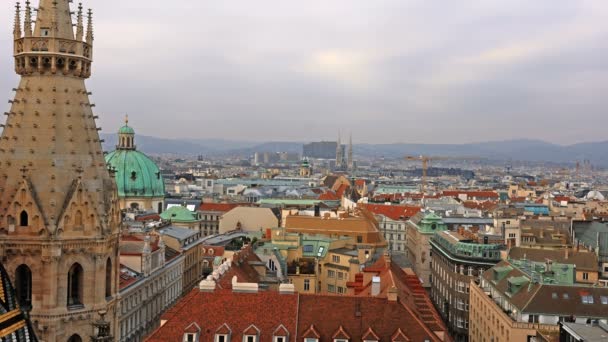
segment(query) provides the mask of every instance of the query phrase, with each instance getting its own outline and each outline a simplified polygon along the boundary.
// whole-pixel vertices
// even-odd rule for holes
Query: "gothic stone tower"
[[[86,37],[84,33],[82,5],[74,14],[77,20],[74,32],[69,4],[72,0],[41,0],[36,12],[27,0],[24,12],[25,18],[22,28],[20,3],[16,7],[14,33],[14,48],[15,70],[21,77],[7,116],[0,140],[0,258],[14,281],[21,309],[29,312],[34,329],[40,340],[47,342],[60,341],[84,341],[93,336],[93,324],[100,311],[106,311],[116,336],[116,299],[118,280],[118,243],[120,222],[116,188],[113,178],[106,166],[98,133],[85,81],[91,73],[93,38],[92,15],[89,9]]]

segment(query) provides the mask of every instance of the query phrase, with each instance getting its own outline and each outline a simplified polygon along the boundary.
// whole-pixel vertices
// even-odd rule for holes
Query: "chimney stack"
[[[397,288],[394,286],[392,286],[388,291],[387,298],[389,302],[396,302],[398,298],[397,292]]]
[[[295,292],[295,286],[292,284],[280,284],[279,289],[279,293],[282,294],[294,294]]]
[[[375,276],[372,279],[371,297],[375,297],[379,295],[381,291],[381,278],[377,276]]]
[[[200,292],[214,292],[216,284],[215,282],[216,281],[204,279],[206,280],[202,280],[199,284],[199,288]]]

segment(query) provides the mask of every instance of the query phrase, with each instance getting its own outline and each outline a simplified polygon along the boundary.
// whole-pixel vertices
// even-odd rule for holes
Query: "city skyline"
[[[335,2],[331,4],[309,3],[305,6],[270,1],[242,4],[188,1],[178,4],[156,1],[120,3],[114,0],[86,3],[95,9],[97,54],[94,72],[99,76],[88,82],[104,133],[115,132],[127,112],[140,134],[168,138],[224,138],[253,141],[297,141],[334,140],[339,130],[353,133],[356,143],[462,143],[529,138],[561,144],[606,140],[600,127],[608,123],[601,110],[608,104],[603,94],[608,88],[607,50],[600,44],[608,32],[608,24],[603,22],[608,6],[599,1],[535,2],[466,1],[455,5],[424,1]],[[5,70],[0,85],[8,99],[17,79],[12,71],[11,34],[13,13],[10,7],[0,8],[0,18],[5,24],[0,29],[0,64]],[[112,39],[120,35],[131,39]]]

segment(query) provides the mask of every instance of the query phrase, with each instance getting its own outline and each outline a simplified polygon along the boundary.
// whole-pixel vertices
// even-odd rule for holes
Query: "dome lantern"
[[[134,143],[134,139],[135,133],[134,129],[128,125],[129,121],[128,118],[128,114],[125,117],[125,125],[119,129],[118,134],[118,144],[116,148],[122,150],[135,150],[136,148]]]

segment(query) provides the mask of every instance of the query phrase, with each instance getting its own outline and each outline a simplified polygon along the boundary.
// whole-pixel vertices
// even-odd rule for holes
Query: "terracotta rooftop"
[[[416,214],[422,210],[422,208],[417,206],[388,205],[378,204],[363,204],[362,206],[371,212],[377,215],[383,215],[393,220],[404,220],[408,219]]]
[[[225,212],[227,212],[237,207],[242,206],[251,206],[251,204],[245,203],[202,203],[199,207],[199,211]]]

